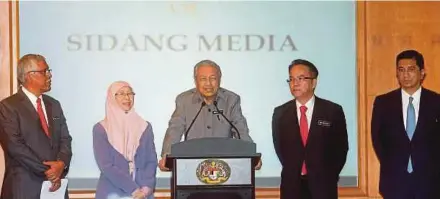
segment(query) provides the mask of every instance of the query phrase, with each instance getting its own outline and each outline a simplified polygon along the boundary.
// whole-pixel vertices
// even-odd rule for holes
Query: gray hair
[[[202,66],[206,66],[207,65],[213,67],[217,70],[219,78],[221,78],[222,75],[221,70],[218,64],[211,60],[203,60],[199,62],[194,66],[194,73],[193,71],[194,79],[196,79],[197,73],[198,68]]]
[[[35,68],[37,62],[43,61],[46,62],[45,58],[41,55],[35,54],[27,54],[20,58],[19,62],[18,60],[17,69],[17,77],[19,84],[23,85],[25,82],[25,78],[26,74],[34,68]]]

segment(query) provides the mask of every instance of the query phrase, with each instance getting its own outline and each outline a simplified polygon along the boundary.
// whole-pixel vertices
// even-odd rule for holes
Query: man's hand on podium
[[[260,159],[258,163],[255,167],[255,170],[260,170],[262,165],[262,160]]]
[[[158,164],[159,167],[161,171],[170,171],[170,169],[165,166],[166,162],[166,155],[163,155],[165,156],[161,158]]]

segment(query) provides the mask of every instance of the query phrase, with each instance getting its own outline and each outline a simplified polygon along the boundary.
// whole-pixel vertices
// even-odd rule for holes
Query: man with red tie
[[[52,74],[44,57],[40,55],[29,54],[24,56],[19,60],[17,68],[17,77],[21,87],[16,94],[14,94],[0,102],[0,141],[5,153],[5,172],[4,181],[0,198],[3,199],[39,199],[43,181],[49,180],[51,183],[50,191],[55,191],[59,189],[61,184],[61,179],[66,176],[69,166],[72,154],[71,147],[71,138],[61,106],[59,102],[50,96],[43,94],[51,89],[51,80]],[[68,198],[67,191],[65,197]]]
[[[348,150],[348,142],[345,116],[342,108],[340,105],[318,97],[313,94],[317,84],[318,70],[312,63],[306,60],[298,59],[292,62],[289,67],[289,77],[288,81],[291,92],[295,99],[275,108],[272,120],[272,131],[274,147],[282,166],[280,191],[281,199],[338,199],[337,184],[339,179],[339,175],[345,163]]]

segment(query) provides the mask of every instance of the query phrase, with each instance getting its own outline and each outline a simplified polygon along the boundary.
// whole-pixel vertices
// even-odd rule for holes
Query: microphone
[[[200,113],[202,109],[206,104],[206,103],[204,100],[201,104],[200,108],[197,113],[196,116],[195,116],[190,124],[190,125],[186,131],[184,135],[185,135],[184,140],[185,142],[187,139],[187,138],[189,131],[197,118]]]
[[[217,111],[230,125],[235,131],[238,138],[238,139],[242,139],[241,138],[240,134],[237,128],[232,123],[223,113],[224,112],[219,110],[217,105],[217,101],[214,101],[213,103]]]

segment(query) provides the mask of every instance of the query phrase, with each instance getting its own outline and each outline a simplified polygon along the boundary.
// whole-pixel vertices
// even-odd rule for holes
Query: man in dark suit
[[[337,183],[339,179],[339,175],[345,163],[348,150],[348,142],[345,116],[341,106],[332,102],[315,96],[314,91],[317,84],[318,70],[310,61],[298,59],[293,61],[289,67],[289,81],[290,90],[295,99],[275,108],[272,120],[272,130],[274,147],[282,166],[280,193],[281,193],[281,199],[338,199]]]
[[[439,199],[440,179],[440,99],[438,94],[422,87],[422,82],[425,77],[424,60],[422,54],[414,50],[406,50],[397,55],[396,60],[396,66],[397,78],[401,88],[376,97],[373,107],[371,129],[373,146],[380,163],[380,181],[379,190],[384,199]]]
[[[21,87],[18,92],[0,102],[0,141],[5,152],[5,168],[6,168],[2,190],[1,199],[39,199],[43,181],[48,180],[52,183],[50,190],[55,191],[59,189],[61,184],[61,180],[67,173],[72,155],[71,148],[71,137],[69,134],[66,122],[60,103],[53,98],[43,94],[51,89],[51,71],[46,62],[44,57],[40,55],[29,54],[24,56],[19,60],[17,68],[17,76]],[[65,198],[68,198],[67,191]]]

